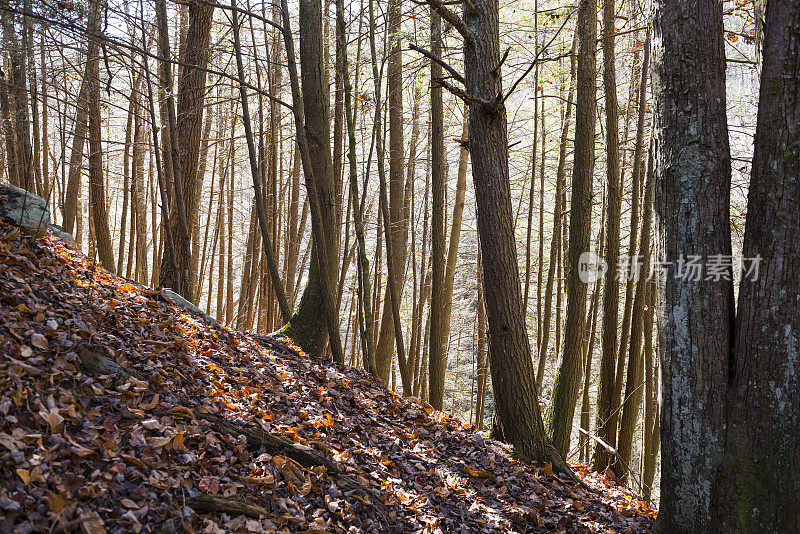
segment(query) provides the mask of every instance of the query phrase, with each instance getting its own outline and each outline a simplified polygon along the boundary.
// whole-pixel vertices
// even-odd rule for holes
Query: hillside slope
[[[51,236],[37,241],[12,226],[0,222],[0,532],[222,532],[647,532],[655,513],[599,474],[578,470],[592,492],[554,476],[551,470],[513,462],[504,446],[485,439],[471,427],[424,404],[394,395],[366,372],[310,358],[277,339],[232,331],[177,307],[164,294],[111,275]]]

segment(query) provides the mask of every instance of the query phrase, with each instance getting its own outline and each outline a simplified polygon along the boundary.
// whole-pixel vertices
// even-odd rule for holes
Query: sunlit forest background
[[[79,250],[100,260],[94,213],[102,203],[113,261],[103,266],[147,286],[158,286],[165,246],[164,205],[154,142],[162,143],[163,102],[177,93],[183,58],[196,43],[190,29],[189,2],[166,3],[173,86],[164,85],[154,6],[148,1],[3,0],[3,72],[17,72],[12,63],[22,57],[36,191],[50,204],[54,222],[73,234]],[[345,34],[336,31],[336,4],[325,0],[323,10],[323,75],[327,81],[333,169],[338,188],[340,288],[337,297],[345,362],[363,367],[358,311],[357,246],[352,212],[361,210],[370,269],[375,342],[393,352],[392,332],[382,325],[389,295],[384,226],[379,205],[379,164],[388,172],[392,225],[402,228],[401,265],[401,325],[412,382],[409,394],[427,400],[431,251],[431,59],[419,49],[430,49],[430,13],[427,5],[403,1],[399,28],[391,24],[386,2],[349,0],[344,3]],[[284,324],[271,281],[254,202],[253,176],[242,116],[240,81],[245,83],[271,244],[291,308],[299,302],[311,265],[311,218],[296,141],[285,46],[279,31],[270,21],[280,20],[280,9],[272,4],[246,0],[237,7],[244,77],[238,74],[232,34],[232,9],[224,4],[214,9],[208,46],[196,188],[191,222],[191,281],[196,304],[224,324],[255,332],[272,333]],[[564,335],[565,277],[573,154],[575,5],[551,0],[527,0],[501,3],[500,18],[503,86],[518,84],[507,101],[510,174],[514,226],[527,325],[543,410],[550,398]],[[449,90],[443,91],[446,174],[444,228],[453,285],[443,409],[488,431],[492,425],[492,398],[486,359],[486,325],[478,279],[479,246],[467,139],[482,132],[466,132],[464,100]],[[639,254],[647,172],[636,172],[635,163],[647,169],[652,115],[650,89],[642,72],[649,31],[649,3],[636,0],[617,0],[614,27],[620,150],[620,258]],[[741,248],[758,94],[753,3],[739,0],[724,2],[728,113],[733,174],[731,206],[734,254]],[[657,487],[658,470],[643,481],[645,431],[658,399],[657,339],[652,312],[646,316],[642,357],[648,361],[636,402],[644,404],[634,434],[630,483],[634,488]],[[594,282],[588,287],[587,369],[574,427],[592,431],[601,351],[602,285]],[[599,39],[596,156],[592,197],[591,249],[602,255],[607,206],[605,104]],[[646,282],[622,280],[618,291],[621,347],[629,334],[633,291]],[[445,21],[442,31],[441,60],[463,73],[462,40]],[[91,193],[89,127],[100,131],[103,198]],[[355,147],[348,142],[340,49],[345,48],[353,97]],[[387,70],[392,58],[399,57],[400,121],[392,122]],[[88,13],[99,8],[98,68],[88,69]],[[8,137],[13,134],[6,93],[0,149],[0,177],[8,178]],[[355,206],[349,187],[348,150],[353,150],[362,197]],[[588,461],[594,444],[577,433],[568,459]],[[100,123],[93,125],[81,108],[91,92],[100,100]],[[392,358],[387,385],[402,393],[397,357]],[[289,3],[296,43],[303,46],[296,5]],[[598,12],[598,36],[607,31]],[[400,142],[401,152],[389,148],[392,140]]]

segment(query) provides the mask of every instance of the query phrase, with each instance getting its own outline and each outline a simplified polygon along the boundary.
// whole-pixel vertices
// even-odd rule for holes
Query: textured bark
[[[165,94],[161,104],[162,126],[162,143],[164,155],[164,191],[167,202],[162,205],[163,226],[171,245],[164,248],[159,273],[159,285],[169,287],[188,300],[193,301],[190,277],[191,250],[191,239],[186,207],[186,199],[179,146],[175,101],[172,91],[172,70],[169,32],[165,0],[157,0],[155,6],[158,40],[158,50],[161,57],[160,65],[162,89]],[[195,70],[187,68],[183,71]]]
[[[656,94],[655,117],[656,148],[655,201],[657,220],[657,245],[664,261],[679,262],[681,256],[698,255],[705,261],[713,255],[731,255],[731,243],[729,211],[730,179],[730,155],[727,129],[722,4],[717,0],[700,0],[690,3],[679,0],[656,0],[653,28],[653,86]],[[661,503],[656,528],[663,533],[708,532],[715,528],[711,519],[712,485],[721,461],[725,421],[725,396],[728,378],[734,307],[732,281],[694,280],[678,271],[682,264],[674,262],[659,280],[659,350],[662,363],[663,404],[661,422],[662,463],[661,470]]]
[[[192,271],[192,234],[196,231],[195,214],[197,207],[198,170],[203,123],[203,113],[206,79],[205,69],[208,64],[211,26],[213,19],[214,3],[191,1],[188,6],[188,25],[181,52],[181,65],[178,83],[177,114],[172,142],[177,145],[172,148],[173,156],[177,156],[177,171],[173,180],[182,182],[175,189],[175,211],[184,211],[171,218],[170,231],[183,237],[176,240],[175,261],[180,272],[172,272],[170,259],[162,259],[161,274],[161,284],[176,288],[177,292],[190,301],[195,301]]]
[[[441,84],[436,81],[442,76],[442,67],[437,61],[431,61],[431,174],[432,206],[431,229],[431,293],[429,355],[429,401],[435,409],[442,410],[447,362],[448,332],[444,330],[445,294],[445,205],[446,167],[444,148],[444,117]],[[437,57],[441,57],[441,17],[431,9],[431,53]]]
[[[615,0],[603,0],[603,32],[602,39],[603,61],[603,85],[605,102],[606,150],[606,178],[607,204],[605,260],[610,267],[606,272],[603,287],[602,351],[600,365],[600,379],[597,404],[597,436],[613,447],[616,442],[617,412],[612,408],[618,353],[622,359],[623,350],[618,350],[619,281],[616,267],[619,262],[621,207],[618,118],[618,101],[616,91],[615,50]],[[597,442],[595,447],[594,468],[601,472],[614,460],[603,445]]]
[[[726,454],[716,498],[715,514],[724,532],[797,532],[800,528],[800,457],[797,439],[800,427],[800,247],[800,107],[800,4],[787,0],[769,0],[767,4],[760,96],[743,252],[743,258],[762,257],[759,275],[743,275],[740,286],[731,379],[728,400]]]
[[[404,164],[402,74],[403,74],[401,40],[402,4],[400,0],[388,0],[388,25],[389,45],[387,65],[387,94],[389,114],[389,223],[391,231],[393,258],[392,265],[396,278],[389,278],[385,294],[380,333],[376,351],[376,363],[379,377],[387,384],[393,358],[396,335],[395,328],[402,328],[394,323],[391,305],[391,290],[402,299],[406,248],[406,234],[407,222],[404,215],[405,209],[404,178],[403,174]]]
[[[98,52],[99,48],[96,44],[93,48],[94,54],[88,58],[88,69],[90,89],[88,103],[89,115],[89,197],[91,206],[92,220],[98,256],[102,265],[111,272],[115,271],[113,248],[109,229],[103,170],[103,150],[101,140],[101,121],[99,71],[100,60]],[[103,0],[94,0],[93,6],[101,15],[105,8]],[[91,28],[93,35],[100,35],[99,23]]]
[[[296,134],[300,149],[312,222],[313,247],[309,279],[301,301],[291,320],[281,329],[281,333],[293,339],[305,350],[322,357],[326,339],[326,327],[334,359],[343,363],[338,325],[338,311],[335,305],[336,286],[339,278],[336,269],[338,262],[339,234],[337,225],[336,200],[337,193],[333,173],[330,146],[330,124],[327,85],[322,63],[322,8],[319,0],[303,0],[300,4],[300,24],[304,37],[300,42],[300,56],[302,68],[302,98],[300,94],[300,82],[294,61],[294,45],[289,27],[289,15],[286,1],[282,0],[283,35],[289,66]]]
[[[579,279],[579,257],[588,251],[591,231],[592,179],[594,164],[596,73],[595,57],[596,27],[596,0],[581,0],[578,10],[578,41],[575,142],[566,275],[567,305],[565,320],[565,336],[562,359],[554,384],[553,395],[547,417],[548,431],[555,448],[564,456],[568,452],[575,408],[582,378],[587,285]]]
[[[503,102],[499,36],[499,6],[497,0],[485,0],[478,11],[465,4],[464,23],[471,31],[473,43],[466,43],[464,50],[467,92],[483,102],[472,102],[469,107],[469,132],[482,132],[470,138],[470,150],[477,207],[478,228],[483,260],[482,264],[485,302],[489,331],[489,356],[498,426],[504,436],[514,447],[514,455],[526,461],[552,461],[555,469],[568,469],[559,455],[547,441],[540,411],[529,342],[522,313],[522,301],[510,196],[508,161],[507,117]]]

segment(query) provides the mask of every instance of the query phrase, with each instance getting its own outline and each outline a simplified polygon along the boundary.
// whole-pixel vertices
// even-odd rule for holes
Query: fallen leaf
[[[49,347],[49,343],[46,337],[42,335],[34,332],[31,336],[31,344],[35,347],[42,349],[46,349]]]
[[[27,487],[28,484],[29,486],[30,480],[30,471],[25,469],[19,468],[15,470],[17,474]]]

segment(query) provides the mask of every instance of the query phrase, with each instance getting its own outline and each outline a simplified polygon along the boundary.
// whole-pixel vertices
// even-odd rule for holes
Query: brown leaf
[[[33,333],[31,336],[31,344],[35,347],[42,349],[46,349],[49,347],[49,343],[46,337],[41,334]]]
[[[198,486],[200,490],[209,493],[216,495],[219,491],[219,479],[215,477],[203,477],[200,481]]]
[[[465,473],[471,476],[481,478],[490,478],[494,476],[489,472],[481,468],[475,469],[465,465],[463,469]]]
[[[51,431],[55,431],[58,426],[64,421],[64,418],[61,416],[57,407],[52,407],[49,411],[45,411],[43,406],[39,413],[40,417],[50,426]]]
[[[17,474],[26,486],[29,485],[31,476],[30,475],[30,471],[25,469],[19,468],[15,470]]]

